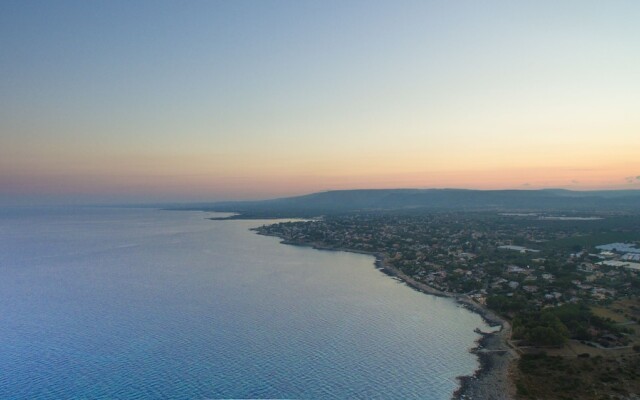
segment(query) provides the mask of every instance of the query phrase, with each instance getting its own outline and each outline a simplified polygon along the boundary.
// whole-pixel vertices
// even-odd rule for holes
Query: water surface
[[[209,221],[202,212],[175,212],[145,209],[13,209],[0,211],[0,398],[66,399],[341,398],[385,398],[448,399],[457,386],[456,376],[471,374],[477,367],[477,359],[467,352],[477,338],[473,328],[484,326],[480,318],[446,299],[421,294],[374,269],[372,256],[281,245],[278,239],[258,235],[248,229],[271,221]]]

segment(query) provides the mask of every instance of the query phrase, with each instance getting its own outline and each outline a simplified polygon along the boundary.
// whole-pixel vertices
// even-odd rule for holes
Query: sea
[[[373,256],[344,252],[324,251],[282,244],[278,238],[258,235],[251,228],[276,222],[272,220],[209,220],[218,214],[195,211],[168,211],[146,208],[67,207],[0,208],[0,399],[245,399],[250,398],[311,399],[449,399],[460,384],[456,377],[473,374],[480,364],[469,351],[480,337],[473,329],[489,330],[480,317],[448,299],[419,293],[375,268]]]

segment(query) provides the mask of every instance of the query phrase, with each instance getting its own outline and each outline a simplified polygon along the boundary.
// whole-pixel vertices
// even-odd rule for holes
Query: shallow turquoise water
[[[477,359],[467,351],[478,337],[473,328],[484,326],[480,318],[450,301],[418,293],[375,269],[371,256],[338,252],[329,252],[283,245],[275,238],[257,235],[248,229],[270,221],[209,221],[202,212],[174,212],[144,209],[40,209],[1,209],[0,218],[0,398],[64,399],[341,398],[385,398],[448,399],[457,386],[456,376],[471,374],[477,366]]]

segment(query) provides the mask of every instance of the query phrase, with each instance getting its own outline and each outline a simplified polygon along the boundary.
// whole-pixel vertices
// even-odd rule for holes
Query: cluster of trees
[[[520,312],[526,308],[528,303],[526,298],[521,295],[515,295],[511,297],[506,296],[502,295],[495,295],[487,298],[487,306],[492,309],[502,314],[509,315]]]
[[[585,304],[566,304],[559,307],[545,309],[540,311],[532,311],[520,313],[513,321],[513,338],[522,339],[528,344],[536,346],[562,346],[569,338],[581,340],[593,340],[595,332],[617,332],[621,330],[611,320],[595,316]]]
[[[547,310],[540,312],[521,313],[513,320],[513,339],[523,339],[527,344],[537,346],[562,346],[569,337],[570,333],[565,324],[552,312]]]

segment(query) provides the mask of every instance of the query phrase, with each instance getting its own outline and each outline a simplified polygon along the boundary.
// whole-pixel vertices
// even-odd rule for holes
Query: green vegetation
[[[513,320],[513,339],[522,339],[525,344],[535,346],[562,346],[568,339],[585,340],[596,340],[599,334],[620,334],[625,333],[625,329],[617,326],[610,320],[595,316],[586,304],[565,304],[554,308],[548,308],[540,311],[521,313]]]
[[[516,385],[518,396],[525,399],[610,399],[627,398],[632,394],[637,393],[640,388],[639,372],[640,368],[640,358],[635,357],[604,358],[599,356],[595,357],[582,357],[570,358],[555,356],[549,356],[543,353],[536,354],[526,354],[521,357],[518,364],[519,374],[516,379]]]
[[[489,296],[486,303],[488,307],[503,314],[507,315],[511,314],[515,314],[527,308],[527,300],[523,295],[508,297],[504,295],[495,295],[493,296]]]
[[[569,337],[569,331],[556,315],[549,311],[529,313],[519,314],[513,321],[513,339],[523,339],[527,345],[538,346],[562,346]]]

